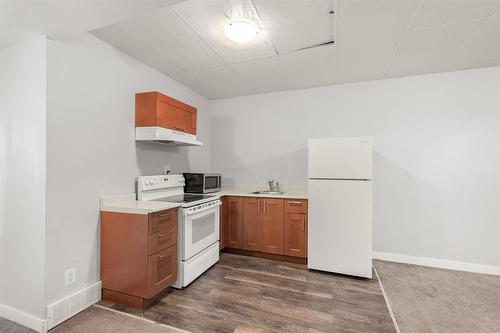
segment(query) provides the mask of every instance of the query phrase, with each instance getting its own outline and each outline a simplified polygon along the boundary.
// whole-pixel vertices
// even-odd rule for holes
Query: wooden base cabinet
[[[285,250],[285,255],[290,256],[303,258],[307,258],[307,218],[305,214],[294,214],[286,213],[284,223],[285,237],[284,244]]]
[[[261,203],[261,199],[255,198],[243,197],[243,249],[253,251],[262,251],[262,224]]]
[[[143,308],[159,295],[177,279],[177,208],[147,215],[109,212],[101,212],[101,276],[103,292],[103,299],[112,301],[129,307]]]
[[[283,199],[261,199],[263,203],[262,221],[262,234],[263,252],[267,253],[284,255],[284,222]]]
[[[223,244],[221,248],[244,251],[251,256],[260,253],[276,256],[274,257],[285,256],[307,259],[307,200],[293,200],[274,198],[248,197],[238,197],[228,196],[223,198],[221,209],[221,239]]]
[[[241,197],[227,197],[227,221],[228,228],[227,243],[227,247],[239,249],[243,249],[243,201]]]
[[[284,223],[285,236],[284,239],[284,247],[285,255],[302,258],[307,258],[307,200],[284,200],[284,210],[285,214]]]

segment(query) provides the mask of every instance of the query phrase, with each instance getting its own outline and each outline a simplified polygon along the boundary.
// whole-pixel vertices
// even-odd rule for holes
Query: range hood
[[[184,146],[202,146],[203,142],[197,140],[195,135],[157,126],[148,126],[144,127],[136,127],[136,132],[135,136],[137,141],[147,142],[151,142],[169,145]]]

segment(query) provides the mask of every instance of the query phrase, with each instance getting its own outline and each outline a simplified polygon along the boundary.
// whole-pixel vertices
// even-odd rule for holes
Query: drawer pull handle
[[[167,236],[163,234],[160,235],[157,235],[157,237],[161,238]]]
[[[158,259],[160,260],[164,259],[166,255],[158,255]]]
[[[174,129],[182,132],[186,132],[186,128],[178,126],[174,126]]]
[[[164,217],[172,214],[170,213],[163,213],[165,214],[161,214],[160,217]]]
[[[291,205],[302,205],[302,202],[298,201],[289,201],[288,204]]]

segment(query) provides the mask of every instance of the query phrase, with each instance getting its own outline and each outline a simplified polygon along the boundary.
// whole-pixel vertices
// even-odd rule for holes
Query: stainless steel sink
[[[280,195],[284,193],[283,191],[276,191],[265,190],[261,191],[255,191],[250,193],[253,194],[259,194],[276,195]]]

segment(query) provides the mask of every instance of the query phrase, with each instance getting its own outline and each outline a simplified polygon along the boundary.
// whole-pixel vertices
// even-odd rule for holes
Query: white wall
[[[0,316],[6,316],[12,319],[11,314],[17,311],[41,319],[45,317],[44,299],[45,239],[45,201],[46,179],[45,175],[46,161],[45,157],[46,145],[45,139],[46,103],[46,70],[47,52],[45,38],[43,37],[0,51]]]
[[[48,52],[47,174],[47,304],[56,301],[99,280],[99,198],[103,195],[115,195],[135,192],[135,180],[138,175],[162,173],[164,163],[168,163],[175,170],[204,170],[210,167],[210,145],[208,100],[160,73],[135,60],[88,34],[84,34],[73,39],[64,41],[49,41]],[[157,90],[194,106],[198,108],[198,138],[205,143],[205,147],[171,147],[134,141],[134,93],[139,92]],[[63,284],[65,270],[76,267],[76,284],[67,287]]]
[[[264,185],[267,179],[274,178],[289,186],[306,186],[307,164],[306,139],[315,137],[374,135],[374,250],[402,254],[500,266],[500,67],[482,69],[377,81],[218,100],[211,102],[212,170],[224,173],[226,185]]]

